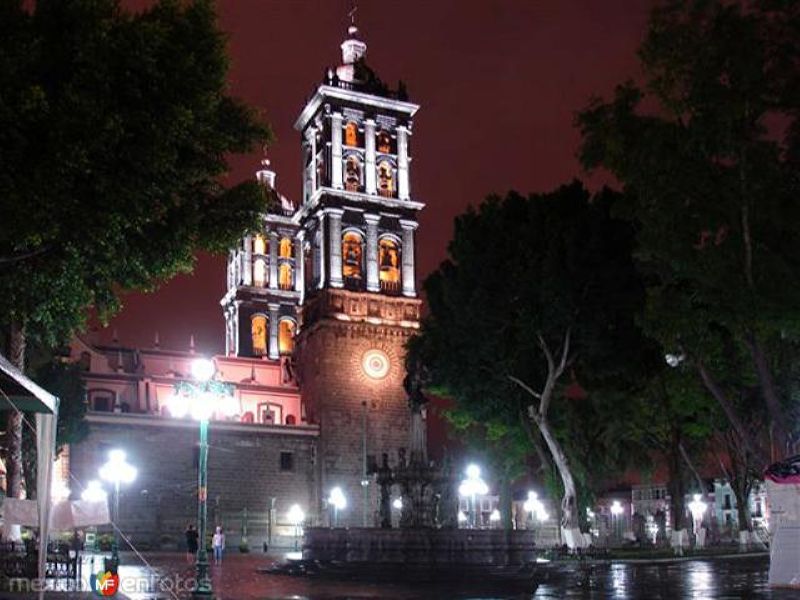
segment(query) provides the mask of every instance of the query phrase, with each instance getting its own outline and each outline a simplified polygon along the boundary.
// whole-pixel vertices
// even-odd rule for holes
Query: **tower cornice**
[[[302,131],[310,120],[318,111],[326,99],[331,99],[341,101],[347,101],[384,110],[396,111],[412,117],[420,107],[420,105],[405,101],[375,95],[325,84],[319,86],[294,124],[295,130]]]

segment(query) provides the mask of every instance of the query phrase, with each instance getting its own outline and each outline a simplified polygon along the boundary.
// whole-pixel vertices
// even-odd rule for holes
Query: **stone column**
[[[365,130],[365,190],[367,194],[376,194],[376,164],[375,141],[375,121],[372,119],[367,119],[364,126]]]
[[[331,184],[334,189],[343,189],[343,183],[342,142],[342,113],[335,112],[331,116]]]
[[[408,141],[409,130],[405,126],[401,126],[396,129],[397,141],[398,163],[398,198],[402,200],[406,200],[410,197],[409,174]]]
[[[268,333],[269,338],[268,347],[268,357],[275,360],[279,358],[278,334],[279,304],[268,303],[269,316]]]
[[[316,233],[313,241],[314,245],[315,259],[315,265],[319,275],[317,285],[318,289],[322,289],[325,285],[327,268],[326,262],[325,241],[325,212],[320,212],[318,216],[319,221],[317,230],[320,235],[320,242],[318,248],[316,244]]]
[[[412,297],[416,297],[415,286],[415,269],[414,246],[414,232],[418,225],[415,221],[401,220],[400,223],[402,230],[402,287],[404,296]]]
[[[304,269],[305,269],[303,248],[305,231],[300,229],[295,240],[295,248],[294,289],[302,294],[305,283],[305,278]]]
[[[342,209],[327,209],[326,212],[329,218],[329,248],[330,258],[328,262],[330,266],[330,286],[339,288],[343,287],[342,270],[342,257],[341,253],[342,247],[341,219],[344,212]]]
[[[364,217],[366,224],[366,263],[367,291],[376,292],[380,291],[379,275],[378,252],[378,224],[380,220],[380,215],[366,213]]]
[[[317,181],[316,158],[317,151],[316,142],[316,128],[313,126],[309,126],[305,131],[306,141],[308,145],[310,153],[310,161],[306,168],[310,170],[309,174],[310,188],[308,191],[309,197],[313,195],[317,189],[320,182]]]
[[[278,271],[277,267],[278,259],[278,233],[275,231],[269,231],[269,247],[268,251],[269,255],[269,289],[278,289]]]
[[[243,285],[252,285],[253,261],[252,255],[253,243],[253,238],[251,235],[247,235],[244,240],[244,251],[242,260],[243,264],[240,265],[240,273]],[[238,286],[238,277],[236,283]]]

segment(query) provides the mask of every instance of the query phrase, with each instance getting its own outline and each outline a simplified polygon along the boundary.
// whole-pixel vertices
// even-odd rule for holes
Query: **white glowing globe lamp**
[[[696,522],[702,521],[702,519],[707,509],[707,504],[701,500],[701,494],[694,494],[693,501],[689,503],[689,509],[693,517]]]
[[[397,498],[392,502],[393,507],[397,510],[401,510],[403,506],[403,503],[401,498]]]
[[[615,500],[614,500],[610,508],[612,515],[617,516],[621,514],[624,510],[619,501]]]
[[[340,487],[335,487],[331,490],[328,502],[338,510],[342,510],[346,507],[347,503],[346,497]]]
[[[191,368],[192,376],[198,381],[208,381],[214,376],[215,368],[213,361],[203,358],[199,358],[192,361]]]
[[[134,481],[137,475],[137,469],[131,465],[126,460],[126,455],[124,451],[116,449],[109,452],[109,460],[100,469],[99,474],[102,479],[116,484],[121,483],[128,484]]]
[[[227,417],[232,417],[240,412],[239,402],[232,396],[226,395],[221,398],[221,410],[223,414]]]
[[[459,511],[457,516],[458,522],[463,523],[467,521],[467,516],[463,511]]]
[[[81,494],[81,499],[88,502],[107,502],[107,494],[98,480],[92,480],[88,482],[86,487]]]
[[[305,521],[305,513],[298,504],[293,504],[290,508],[287,515],[289,521],[293,526],[298,526]]]
[[[174,394],[169,399],[167,405],[171,415],[176,418],[183,418],[189,413],[190,403],[190,399],[188,396],[181,394]]]

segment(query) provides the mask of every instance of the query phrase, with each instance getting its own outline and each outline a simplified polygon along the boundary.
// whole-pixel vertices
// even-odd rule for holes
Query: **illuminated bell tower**
[[[334,486],[342,487],[348,500],[348,509],[339,515],[341,524],[373,526],[378,493],[373,484],[363,487],[365,466],[375,462],[383,451],[395,456],[399,448],[407,446],[410,417],[403,387],[405,343],[419,326],[420,305],[415,286],[415,234],[418,212],[425,206],[412,197],[410,182],[412,118],[420,106],[408,101],[402,83],[397,90],[390,90],[365,63],[366,44],[358,38],[358,29],[352,25],[342,46],[342,65],[328,72],[294,124],[301,135],[303,164],[303,200],[299,212],[299,239],[303,249],[304,286],[296,351],[297,371],[310,422],[320,424],[319,470],[319,498],[326,498]]]

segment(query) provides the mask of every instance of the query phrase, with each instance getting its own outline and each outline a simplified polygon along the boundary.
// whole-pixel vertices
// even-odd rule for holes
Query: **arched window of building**
[[[377,148],[378,152],[391,153],[391,136],[387,131],[383,130],[377,133]]]
[[[262,314],[257,314],[252,317],[251,322],[252,351],[255,356],[264,356],[267,352],[267,317]]]
[[[352,155],[347,158],[345,166],[345,188],[349,191],[358,191],[361,187],[361,166],[357,156]]]
[[[292,239],[285,237],[280,240],[279,249],[279,258],[292,258],[293,246]]]
[[[293,287],[293,269],[291,264],[284,262],[279,265],[278,280],[279,288],[283,290],[291,290]]]
[[[342,274],[346,287],[360,287],[362,278],[363,252],[363,238],[358,232],[352,231],[348,231],[343,235],[342,242]]]
[[[257,234],[254,239],[254,253],[264,255],[266,252],[266,247],[265,238],[261,234]]]
[[[292,354],[294,347],[294,340],[296,329],[295,321],[284,317],[279,323],[279,330],[278,334],[279,350],[280,354]]]
[[[253,267],[253,285],[257,287],[265,287],[267,280],[266,267],[266,263],[265,259],[259,257],[254,260]]]
[[[394,184],[393,169],[391,163],[385,160],[378,165],[378,186],[379,194],[386,197],[393,197],[395,185]]]
[[[345,128],[345,146],[358,146],[358,126],[356,123],[351,121],[352,122],[348,122]]]
[[[379,275],[381,290],[386,292],[397,293],[400,291],[401,276],[400,246],[396,241],[388,237],[380,238],[379,245]]]

